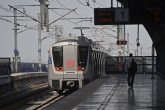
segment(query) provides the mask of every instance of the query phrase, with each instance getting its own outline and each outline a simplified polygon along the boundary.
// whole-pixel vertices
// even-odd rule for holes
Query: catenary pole
[[[38,64],[39,68],[39,72],[43,71],[41,69],[41,65],[42,61],[41,58],[41,24],[38,22],[38,62],[39,66]],[[38,21],[42,21],[41,20],[40,13],[38,13]]]
[[[14,55],[15,53],[14,62],[14,72],[18,72],[18,59],[19,53],[17,43],[17,29],[18,31],[17,26],[17,20],[16,15],[17,17],[16,12],[17,14],[16,9],[15,7],[14,9],[14,30],[13,28],[14,32]]]

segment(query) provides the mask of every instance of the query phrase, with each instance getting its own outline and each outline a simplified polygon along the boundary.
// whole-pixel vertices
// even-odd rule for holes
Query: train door
[[[70,46],[64,46],[63,49],[63,60],[64,58],[63,62],[64,66],[64,71],[63,78],[66,79],[78,79],[77,70],[77,46],[73,46],[69,45]]]

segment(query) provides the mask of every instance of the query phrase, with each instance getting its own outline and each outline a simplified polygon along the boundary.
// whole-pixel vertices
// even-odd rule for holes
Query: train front
[[[88,56],[88,46],[78,46],[77,42],[60,42],[62,43],[57,43],[50,48],[49,53],[49,67],[48,71],[49,75],[48,74],[49,83],[50,87],[55,90],[59,92],[63,91],[66,89],[77,88],[81,88],[83,84],[82,84],[83,82],[82,81],[84,77],[83,74],[86,68]]]

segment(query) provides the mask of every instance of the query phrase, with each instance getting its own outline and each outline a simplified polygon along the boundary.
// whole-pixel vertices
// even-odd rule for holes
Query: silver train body
[[[77,37],[77,39],[73,38],[71,38],[60,40],[51,46],[49,50],[48,67],[48,74],[49,86],[54,90],[58,91],[59,93],[65,90],[66,89],[77,88],[81,88],[83,85],[88,83],[101,75],[105,73],[105,60],[107,55],[108,55],[104,48],[98,45],[98,43],[94,42],[91,40],[84,37]]]

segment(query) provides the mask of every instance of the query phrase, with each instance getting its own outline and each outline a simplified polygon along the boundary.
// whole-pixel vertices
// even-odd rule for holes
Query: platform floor
[[[94,89],[95,89],[92,93],[87,96],[82,96],[82,99],[78,94],[74,93],[69,96],[73,98],[70,101],[64,98],[62,104],[60,101],[56,103],[61,103],[61,106],[63,103],[63,109],[66,110],[71,110],[69,109],[76,110],[165,110],[165,80],[161,79],[159,76],[155,75],[155,79],[153,80],[151,79],[151,75],[139,74],[138,73],[135,77],[135,81],[134,86],[133,88],[129,88],[127,85],[126,79],[127,75],[115,74],[117,75],[108,75],[107,77],[103,77],[102,80],[105,78],[104,83],[100,84],[100,86],[96,88],[98,89],[92,88],[87,86],[86,92],[82,93],[87,94],[89,90]],[[51,105],[51,110],[56,109],[62,110],[62,106],[60,109],[60,105],[56,106]],[[75,100],[81,100],[79,104],[73,104],[75,99],[72,97],[77,97],[78,95],[79,98]],[[67,108],[67,104],[71,105],[68,103],[73,103],[71,104],[75,106],[73,107],[69,106]],[[75,92],[81,92],[83,90],[79,90]],[[93,82],[92,81],[91,86],[92,84],[97,82]],[[75,102],[78,103],[78,101]]]

